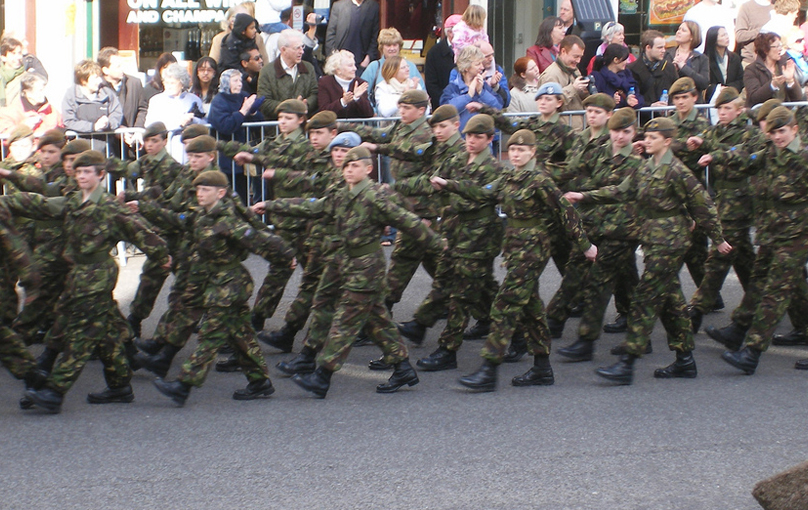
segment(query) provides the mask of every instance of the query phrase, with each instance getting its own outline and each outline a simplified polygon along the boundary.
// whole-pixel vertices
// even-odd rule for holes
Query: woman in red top
[[[538,66],[540,74],[554,62],[558,54],[558,45],[566,34],[563,22],[560,18],[553,16],[549,16],[542,21],[539,27],[537,38],[535,44],[526,50],[526,55],[534,60]]]

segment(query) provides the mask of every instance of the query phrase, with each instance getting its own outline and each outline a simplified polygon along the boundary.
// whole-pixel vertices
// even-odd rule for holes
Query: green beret
[[[364,160],[371,160],[372,158],[371,154],[369,150],[363,147],[354,147],[347,152],[345,158],[343,162],[343,167],[347,165],[350,162]]]
[[[143,135],[144,140],[150,137],[158,135],[167,135],[167,128],[163,122],[158,121],[147,126]]]
[[[300,100],[294,99],[287,99],[279,104],[276,108],[275,113],[278,114],[283,113],[287,113],[296,114],[302,116],[306,115],[308,112],[306,104]]]
[[[416,89],[412,89],[404,92],[400,97],[397,104],[407,104],[412,105],[418,107],[426,107],[429,103],[429,96],[425,91]]]
[[[795,118],[792,111],[784,106],[777,106],[766,116],[766,132],[769,133],[774,130],[787,126],[795,124]]]
[[[193,139],[199,136],[205,135],[209,135],[209,129],[205,125],[199,124],[191,124],[182,130],[181,135],[181,142],[185,142]]]
[[[216,140],[209,135],[203,135],[192,139],[187,145],[185,150],[187,154],[196,153],[207,153],[216,151]]]
[[[12,130],[9,136],[8,141],[9,145],[21,139],[33,136],[33,132],[30,127],[24,124],[20,124]]]
[[[47,145],[53,145],[61,149],[65,146],[66,142],[66,138],[64,134],[61,130],[57,129],[53,129],[46,131],[43,135],[39,137],[37,145],[37,149],[41,149],[43,147]]]
[[[520,129],[510,136],[507,145],[508,149],[513,145],[520,145],[535,146],[536,142],[536,137],[533,131],[526,129]]]
[[[591,106],[597,107],[609,112],[613,111],[616,105],[613,97],[608,95],[604,93],[598,93],[589,96],[583,100],[583,104],[584,108]]]
[[[476,114],[467,123],[463,130],[463,134],[473,133],[478,134],[493,134],[495,130],[493,118],[489,115],[485,114]]]
[[[448,104],[439,106],[434,112],[428,121],[431,126],[444,121],[452,119],[457,118],[459,114],[456,108],[453,105]]]
[[[63,157],[67,155],[76,155],[89,150],[92,148],[91,144],[88,140],[80,139],[73,139],[65,144],[61,151],[61,156]]]
[[[607,124],[608,129],[613,130],[622,130],[636,123],[637,118],[634,109],[629,107],[623,107],[614,112]]]
[[[228,180],[224,173],[218,170],[208,170],[200,173],[193,181],[193,186],[210,186],[222,188],[225,188],[229,186]]]
[[[768,100],[763,103],[757,111],[757,115],[756,119],[758,123],[759,122],[765,120],[771,111],[775,108],[782,105],[782,101],[778,99],[774,98]]]
[[[676,80],[671,86],[669,92],[669,96],[672,98],[679,94],[691,93],[691,92],[695,93],[697,91],[695,83],[693,79],[689,77],[683,77]]]
[[[73,168],[103,165],[106,163],[106,158],[101,152],[93,150],[87,150],[78,155],[78,156],[73,162]]]
[[[672,132],[676,130],[676,126],[674,122],[670,119],[665,117],[661,117],[652,119],[645,124],[644,129],[645,132]]]
[[[719,94],[715,102],[715,106],[718,107],[723,105],[734,101],[739,98],[739,92],[733,87],[724,87]]]
[[[325,110],[316,114],[309,119],[307,123],[307,130],[334,127],[336,126],[337,116],[333,111]]]

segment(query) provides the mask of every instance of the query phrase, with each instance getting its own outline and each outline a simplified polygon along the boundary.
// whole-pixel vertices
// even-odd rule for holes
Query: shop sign
[[[131,9],[127,16],[126,23],[131,24],[155,24],[161,22],[168,24],[187,23],[197,24],[219,22],[225,18],[226,10],[237,4],[242,0],[127,0],[127,5]]]

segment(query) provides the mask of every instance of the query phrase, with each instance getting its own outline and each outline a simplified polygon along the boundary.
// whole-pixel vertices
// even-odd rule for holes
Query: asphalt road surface
[[[132,382],[137,399],[131,404],[92,406],[85,402],[86,393],[104,388],[100,361],[91,361],[66,398],[61,415],[19,410],[17,403],[23,386],[5,371],[0,374],[0,509],[123,509],[757,509],[750,492],[756,482],[805,460],[808,452],[806,398],[808,374],[792,369],[795,360],[808,355],[803,349],[775,347],[765,354],[755,376],[745,376],[719,359],[722,348],[701,332],[696,339],[697,380],[654,380],[652,371],[673,361],[659,322],[652,338],[654,352],[636,363],[634,386],[612,387],[593,374],[594,368],[614,362],[608,351],[624,335],[602,335],[594,363],[569,364],[552,354],[556,385],[549,387],[514,388],[509,379],[529,369],[531,360],[501,367],[498,392],[475,395],[460,388],[455,379],[479,367],[481,341],[467,342],[459,353],[459,370],[420,374],[421,384],[391,395],[376,394],[373,388],[390,374],[369,371],[365,364],[379,353],[375,346],[354,349],[345,368],[334,376],[327,399],[314,400],[274,369],[276,363],[291,356],[264,348],[277,392],[267,400],[240,402],[230,399],[232,391],[247,384],[242,375],[211,372],[203,389],[194,389],[184,408],[177,408],[153,387],[151,374],[138,372]],[[395,320],[408,320],[429,289],[429,277],[421,269],[394,313]],[[135,257],[122,270],[116,296],[125,313],[135,291],[142,258]],[[743,294],[733,274],[722,291],[728,309],[705,317],[704,325],[724,325]],[[411,348],[412,361],[433,351],[443,321],[429,331],[424,347]],[[559,275],[551,263],[541,281],[545,303],[558,286]],[[296,290],[298,269],[277,314],[266,325],[275,330]],[[554,349],[573,342],[578,319],[571,319]],[[143,326],[149,336],[165,306],[166,288],[155,312]],[[263,278],[267,266],[254,256],[247,262],[257,282]],[[694,286],[684,270],[685,294],[691,296]],[[195,344],[193,340],[177,359],[185,359]],[[790,329],[787,319],[780,327],[781,333]],[[296,352],[304,335],[298,333]]]

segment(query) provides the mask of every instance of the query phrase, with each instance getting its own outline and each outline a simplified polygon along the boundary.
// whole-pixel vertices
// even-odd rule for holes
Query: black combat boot
[[[384,361],[384,356],[381,356],[380,358],[369,361],[368,365],[368,369],[377,371],[388,370],[393,368],[393,364],[388,363]]]
[[[392,316],[392,310],[395,304],[395,302],[387,299],[385,301],[385,305],[387,309],[389,314]]]
[[[292,353],[294,341],[294,335],[291,336],[291,339],[282,335],[277,335],[276,332],[270,333],[263,331],[259,331],[257,334],[257,339],[262,342],[284,353]]]
[[[91,393],[87,395],[87,402],[91,404],[125,403],[130,403],[134,400],[134,396],[131,385],[127,384],[128,385],[118,388],[113,388],[107,387],[103,392]]]
[[[572,305],[568,308],[568,317],[574,318],[578,318],[582,317],[584,310],[584,306],[583,302],[579,302]]]
[[[46,347],[41,354],[37,357],[36,362],[38,367],[45,372],[48,373],[52,372],[55,362],[60,353],[60,351],[47,347]]]
[[[295,329],[286,322],[280,330],[269,333],[269,339],[264,342],[284,352],[291,352],[295,339],[298,330]],[[263,335],[263,333],[259,333],[259,335]]]
[[[550,332],[550,338],[557,339],[562,337],[565,324],[565,321],[559,321],[551,318],[547,318],[547,325]]]
[[[436,350],[427,357],[419,359],[416,364],[418,367],[425,371],[439,371],[453,369],[457,369],[456,351],[449,350],[443,346],[439,346],[437,350]]]
[[[724,361],[736,368],[740,369],[747,375],[751,375],[755,373],[761,355],[761,351],[747,346],[738,351],[732,352],[728,351],[723,353],[721,357]]]
[[[275,390],[269,378],[258,380],[249,383],[246,388],[237,390],[233,393],[232,398],[235,400],[253,400],[262,397],[267,397],[273,394]]]
[[[534,358],[534,366],[524,374],[513,378],[512,385],[517,387],[539,385],[554,385],[554,375],[549,360],[549,356],[536,355]]]
[[[134,336],[138,338],[142,335],[142,319],[138,317],[133,314],[129,314],[126,320],[128,322],[134,333]]]
[[[737,351],[742,347],[748,328],[743,327],[734,322],[730,323],[732,324],[719,329],[711,326],[706,327],[705,331],[710,337],[723,345],[732,351]]]
[[[236,355],[232,353],[227,359],[222,361],[218,361],[215,365],[215,371],[225,373],[229,373],[241,371],[241,365]]]
[[[619,356],[627,353],[627,347],[625,343],[621,343],[614,347],[610,350],[610,354]],[[649,338],[645,349],[644,354],[651,354],[653,351],[651,340]]]
[[[633,378],[633,366],[636,356],[629,354],[622,354],[619,359],[618,362],[608,367],[602,367],[597,369],[596,372],[599,376],[622,385],[628,385],[632,384]]]
[[[776,346],[789,346],[808,345],[808,336],[805,332],[795,329],[788,333],[789,334],[781,335],[777,334],[772,337],[772,344]]]
[[[313,372],[309,374],[296,374],[290,379],[303,389],[313,394],[318,398],[324,399],[330,387],[330,382],[333,372],[321,366]]]
[[[397,325],[400,334],[415,344],[420,345],[423,343],[427,329],[427,327],[414,320],[403,323]]]
[[[133,341],[130,339],[125,341],[123,345],[125,355],[132,371],[136,371],[143,367],[143,366],[138,355],[140,354],[138,350]]]
[[[165,342],[154,339],[146,339],[136,338],[134,341],[135,345],[140,351],[149,355],[155,355],[162,349],[165,344]]]
[[[603,331],[607,333],[621,333],[627,331],[627,317],[622,314],[618,314],[615,318],[614,322],[607,324],[603,325]]]
[[[525,338],[524,332],[517,328],[514,333],[507,351],[503,359],[503,363],[515,363],[521,360],[521,359],[527,352],[527,342]]]
[[[163,378],[166,376],[170,368],[171,363],[176,355],[181,349],[166,342],[162,350],[153,356],[146,356],[142,353],[138,354],[137,358],[142,367],[158,376],[158,377]]]
[[[26,390],[25,395],[34,405],[50,413],[56,414],[60,413],[63,400],[63,395],[55,390],[50,388],[43,388],[38,390],[32,389]]]
[[[466,376],[459,378],[458,382],[465,387],[481,392],[491,392],[496,390],[497,375],[498,369],[498,365],[488,360],[484,360],[479,369],[475,372]]]
[[[691,323],[691,329],[694,334],[698,333],[702,323],[703,319],[703,315],[702,311],[695,307],[688,307],[688,313]]]
[[[258,332],[262,331],[264,326],[265,320],[265,316],[258,312],[253,311],[251,315],[251,324],[254,330]]]
[[[593,359],[594,349],[594,341],[579,338],[574,343],[567,347],[557,350],[558,354],[563,356],[573,362],[579,362],[590,361]]]
[[[178,380],[174,381],[166,381],[161,378],[156,378],[153,383],[158,390],[164,395],[170,398],[179,406],[183,406],[189,395],[191,387],[191,385]]]
[[[722,297],[720,293],[719,292],[711,310],[711,312],[716,312],[724,309],[725,308],[725,304]]]
[[[315,371],[316,367],[315,361],[317,352],[310,347],[304,346],[299,354],[294,358],[288,361],[279,362],[276,366],[276,368],[285,374],[292,376],[298,374],[309,374]]]
[[[490,320],[478,320],[474,326],[463,333],[463,340],[476,340],[484,338],[489,334],[491,324]]]
[[[676,360],[667,367],[656,369],[654,373],[655,378],[697,378],[697,369],[695,361],[691,351],[687,351],[685,352],[676,352]]]
[[[391,393],[395,392],[402,387],[406,385],[413,386],[419,383],[419,379],[416,372],[409,362],[409,359],[405,359],[394,365],[394,371],[386,383],[377,385],[376,390],[377,393]]]
[[[808,370],[808,359],[802,359],[795,362],[795,369],[800,370]]]
[[[44,388],[48,378],[48,373],[41,369],[37,368],[32,368],[24,377],[25,386],[26,390],[32,389],[37,390]],[[19,401],[19,405],[22,410],[33,409],[34,403],[26,396],[22,396]]]

